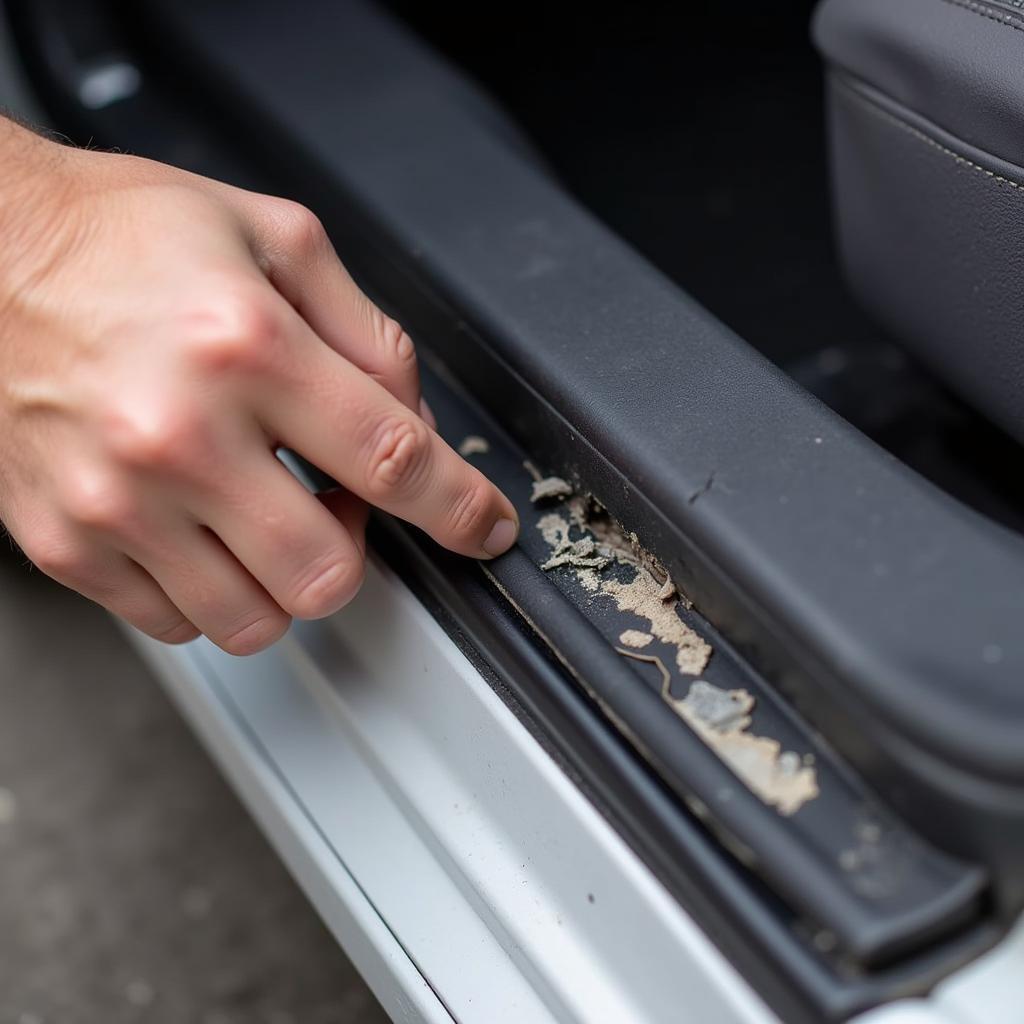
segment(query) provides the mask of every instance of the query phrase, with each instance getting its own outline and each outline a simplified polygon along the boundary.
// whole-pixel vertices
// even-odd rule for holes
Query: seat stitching
[[[1001,12],[971,0],[943,0],[945,3],[962,8],[1005,27],[1009,27],[1017,31],[1024,31],[1024,24],[1020,23],[1012,12]]]
[[[880,107],[862,94],[849,83],[837,77],[835,81],[875,115],[949,157],[957,163],[982,174],[1000,184],[1004,184],[1019,191],[1024,191],[1024,185],[988,169],[974,162],[940,143],[927,134]],[[945,2],[954,2],[954,0],[945,0]]]

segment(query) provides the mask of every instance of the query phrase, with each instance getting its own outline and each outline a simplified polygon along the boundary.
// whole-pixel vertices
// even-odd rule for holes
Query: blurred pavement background
[[[379,1024],[388,1020],[153,678],[106,613],[27,567],[24,558],[3,540],[0,562],[0,1016],[1,1024],[117,1024],[140,1021],[181,1024]]]

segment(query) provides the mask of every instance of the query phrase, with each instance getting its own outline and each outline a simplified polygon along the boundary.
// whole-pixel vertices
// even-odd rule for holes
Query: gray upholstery
[[[1024,166],[1024,10],[971,0],[823,0],[816,13],[813,35],[828,64],[828,106],[836,226],[841,256],[851,288],[884,326],[942,375],[950,386],[1023,441],[1024,433]]]

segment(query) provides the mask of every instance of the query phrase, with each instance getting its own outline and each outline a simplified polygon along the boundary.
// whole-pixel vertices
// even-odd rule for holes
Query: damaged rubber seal
[[[673,673],[659,655],[638,652],[658,640],[673,650],[675,667],[683,676],[700,677],[713,654],[712,646],[681,618],[677,606],[691,607],[660,562],[593,499],[577,496],[561,477],[542,477],[533,466],[527,466],[534,478],[534,500],[553,497],[563,502],[561,509],[543,514],[535,525],[550,549],[549,557],[540,566],[543,571],[571,571],[587,593],[613,599],[618,610],[646,621],[646,629],[626,628],[619,634],[618,654],[656,666],[661,674],[661,696],[666,703],[758,798],[787,817],[819,794],[815,769],[793,751],[784,750],[778,740],[749,732],[756,699],[745,689],[725,690],[697,677],[690,682],[685,698],[675,698],[672,693]]]

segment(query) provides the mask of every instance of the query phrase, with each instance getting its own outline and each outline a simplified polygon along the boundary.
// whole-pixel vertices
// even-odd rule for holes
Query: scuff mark
[[[490,443],[484,438],[477,435],[468,435],[462,440],[457,449],[459,454],[465,458],[477,454],[487,454],[490,450]]]
[[[792,751],[783,751],[778,740],[748,733],[755,699],[746,689],[724,690],[703,680],[695,680],[682,700],[671,695],[671,674],[660,658],[617,647],[618,653],[633,659],[655,664],[662,676],[661,696],[749,789],[765,803],[776,808],[781,815],[790,816],[819,794],[815,768],[803,765],[800,755]]]
[[[687,500],[689,504],[693,504],[704,495],[711,491],[715,481],[715,472],[713,469],[709,474],[705,482],[698,488],[690,494]]]

